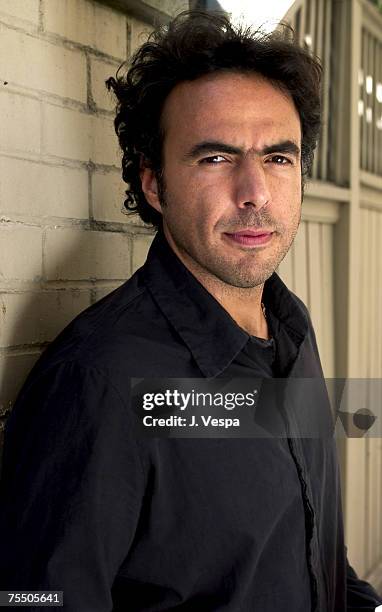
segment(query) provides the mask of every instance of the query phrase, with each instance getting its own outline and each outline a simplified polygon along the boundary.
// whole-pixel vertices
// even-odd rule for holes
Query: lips
[[[261,229],[257,230],[251,230],[247,229],[236,232],[224,234],[229,240],[240,245],[254,247],[258,246],[262,246],[266,244],[272,239],[273,231]]]

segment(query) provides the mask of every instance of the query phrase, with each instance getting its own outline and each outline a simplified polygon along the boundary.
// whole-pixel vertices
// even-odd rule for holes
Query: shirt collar
[[[162,231],[158,231],[150,248],[143,270],[145,283],[157,305],[189,349],[203,374],[207,377],[215,377],[224,371],[240,352],[248,341],[249,334],[239,327],[229,314],[190,272],[179,259],[169,245]],[[286,287],[275,272],[265,283],[263,295],[264,302],[278,318],[281,324],[284,322],[298,349],[307,332],[308,326],[307,317],[298,300]]]

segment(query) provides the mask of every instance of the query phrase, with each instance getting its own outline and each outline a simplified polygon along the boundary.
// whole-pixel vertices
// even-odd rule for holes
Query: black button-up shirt
[[[145,265],[124,285],[80,315],[48,348],[26,381],[7,425],[3,463],[0,533],[0,588],[4,590],[64,590],[64,610],[75,612],[245,611],[274,612],[341,612],[345,610],[373,610],[379,599],[370,587],[358,580],[347,563],[343,539],[337,459],[333,440],[277,438],[261,439],[181,439],[139,438],[133,435],[130,395],[130,378],[254,376],[322,377],[314,335],[305,307],[274,274],[265,284],[264,301],[269,312],[274,341],[262,345],[242,330],[176,257],[161,234],[157,234]]]

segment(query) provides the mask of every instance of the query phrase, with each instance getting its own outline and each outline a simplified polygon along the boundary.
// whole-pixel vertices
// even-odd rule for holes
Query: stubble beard
[[[230,288],[241,289],[252,289],[262,285],[273,274],[289,251],[297,232],[301,218],[301,207],[290,232],[283,224],[276,222],[265,208],[256,211],[251,204],[247,209],[240,209],[235,218],[227,221],[221,220],[216,227],[216,234],[225,232],[230,233],[249,228],[271,228],[275,234],[270,241],[277,241],[272,247],[272,254],[268,259],[262,258],[260,250],[248,251],[243,250],[243,258],[239,263],[233,261],[224,255],[216,252],[211,256],[208,252],[203,258],[193,247],[193,242],[189,243],[185,238],[185,234],[177,223],[169,222],[166,218],[166,225],[180,257],[183,262],[202,282],[206,287],[211,281],[211,276],[225,285],[227,292]],[[158,181],[158,192],[162,208],[168,208],[168,198],[162,174]],[[265,251],[270,247],[265,246]]]
[[[288,252],[298,229],[294,230],[287,243],[279,241],[281,237],[286,235],[278,228],[271,240],[276,244],[254,250],[245,252],[243,250],[243,256],[239,262],[234,262],[228,258],[223,254],[215,254],[213,258],[207,259],[202,262],[196,259],[200,267],[206,269],[222,282],[230,287],[237,289],[253,289],[264,284],[275,271]],[[272,249],[271,254],[267,257],[267,249]]]

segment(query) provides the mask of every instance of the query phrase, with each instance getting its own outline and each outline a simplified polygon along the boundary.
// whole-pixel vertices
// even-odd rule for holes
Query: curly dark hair
[[[109,78],[106,82],[108,89],[113,91],[117,98],[117,109],[115,127],[123,154],[122,164],[123,180],[128,184],[125,205],[128,211],[137,212],[143,221],[157,227],[161,225],[162,216],[149,205],[142,190],[140,176],[141,161],[153,169],[158,180],[159,188],[163,188],[162,161],[162,147],[164,135],[161,125],[161,115],[164,103],[171,90],[180,82],[194,80],[205,75],[221,71],[260,74],[291,95],[300,117],[302,132],[302,149],[301,153],[303,182],[310,170],[321,124],[320,91],[322,70],[319,61],[293,40],[293,31],[287,26],[269,34],[246,27],[232,25],[227,17],[221,14],[213,14],[201,11],[188,11],[180,14],[167,25],[154,31],[146,42],[135,53],[128,64],[120,67],[115,78]]]

